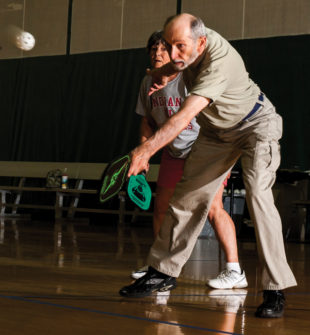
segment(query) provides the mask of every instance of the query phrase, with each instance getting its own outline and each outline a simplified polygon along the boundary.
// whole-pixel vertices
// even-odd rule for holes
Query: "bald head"
[[[206,42],[205,28],[202,20],[190,14],[183,13],[183,14],[178,15],[168,18],[164,26],[164,37],[172,64],[177,71],[181,71],[193,64],[194,67],[205,50]]]
[[[199,37],[205,36],[205,27],[203,21],[199,18],[187,13],[184,13],[172,16],[167,19],[164,25],[164,29],[165,31],[178,29],[176,30],[181,31],[183,30],[186,35],[191,37],[192,38],[196,41]]]

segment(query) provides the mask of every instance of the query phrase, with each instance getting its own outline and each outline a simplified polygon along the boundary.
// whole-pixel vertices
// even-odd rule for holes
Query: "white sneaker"
[[[241,274],[233,270],[227,270],[222,271],[215,279],[211,279],[207,280],[207,285],[213,288],[218,289],[227,289],[240,288],[244,288],[248,286],[247,279],[246,281],[245,271],[244,273],[243,269]]]
[[[224,308],[225,312],[236,313],[237,313],[240,307],[243,307],[247,294],[247,290],[241,289],[237,289],[233,290],[213,290],[208,293],[208,296],[216,305]]]
[[[142,277],[147,273],[148,269],[148,265],[145,266],[139,269],[134,271],[131,273],[131,277],[134,279],[138,279]]]

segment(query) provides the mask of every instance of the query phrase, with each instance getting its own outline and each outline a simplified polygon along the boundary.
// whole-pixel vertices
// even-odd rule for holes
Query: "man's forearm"
[[[178,114],[176,114],[172,117],[159,129],[149,138],[142,144],[152,157],[157,151],[158,151],[176,138],[180,132],[185,129],[188,124],[188,122],[182,118],[178,117],[177,118]]]
[[[179,112],[173,116],[158,130],[146,141],[134,149],[131,153],[131,164],[127,176],[135,175],[144,170],[148,171],[150,157],[173,140],[179,133],[183,131],[195,116],[204,108],[209,104],[210,100],[206,98],[198,96],[190,96],[185,99]]]
[[[159,150],[175,139],[188,125],[197,114],[204,108],[209,104],[210,100],[202,97],[196,96],[188,96],[185,100],[179,112],[174,115],[166,121],[166,123],[149,138],[143,145],[148,152],[152,156]]]
[[[151,156],[155,154],[156,152],[176,138],[188,125],[195,116],[204,108],[209,104],[210,100],[202,97],[196,96],[189,96],[184,102],[181,108],[178,113],[177,113],[167,120],[165,124],[158,130],[143,144],[148,151]]]

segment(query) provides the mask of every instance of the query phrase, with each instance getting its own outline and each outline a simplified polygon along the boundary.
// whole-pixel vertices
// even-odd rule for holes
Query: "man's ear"
[[[206,46],[206,36],[200,36],[198,40],[197,48],[199,53],[202,53],[204,50]]]

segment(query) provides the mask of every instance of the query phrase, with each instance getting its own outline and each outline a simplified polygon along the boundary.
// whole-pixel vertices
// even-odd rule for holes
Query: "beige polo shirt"
[[[194,94],[208,98],[212,100],[211,104],[199,114],[198,121],[202,127],[206,122],[220,128],[229,128],[234,126],[238,123],[251,111],[258,99],[260,92],[259,87],[250,79],[245,67],[243,60],[236,50],[231,46],[229,42],[213,30],[206,28],[207,43],[204,57],[200,63],[194,68],[191,66],[184,70],[184,79],[190,95]]]

